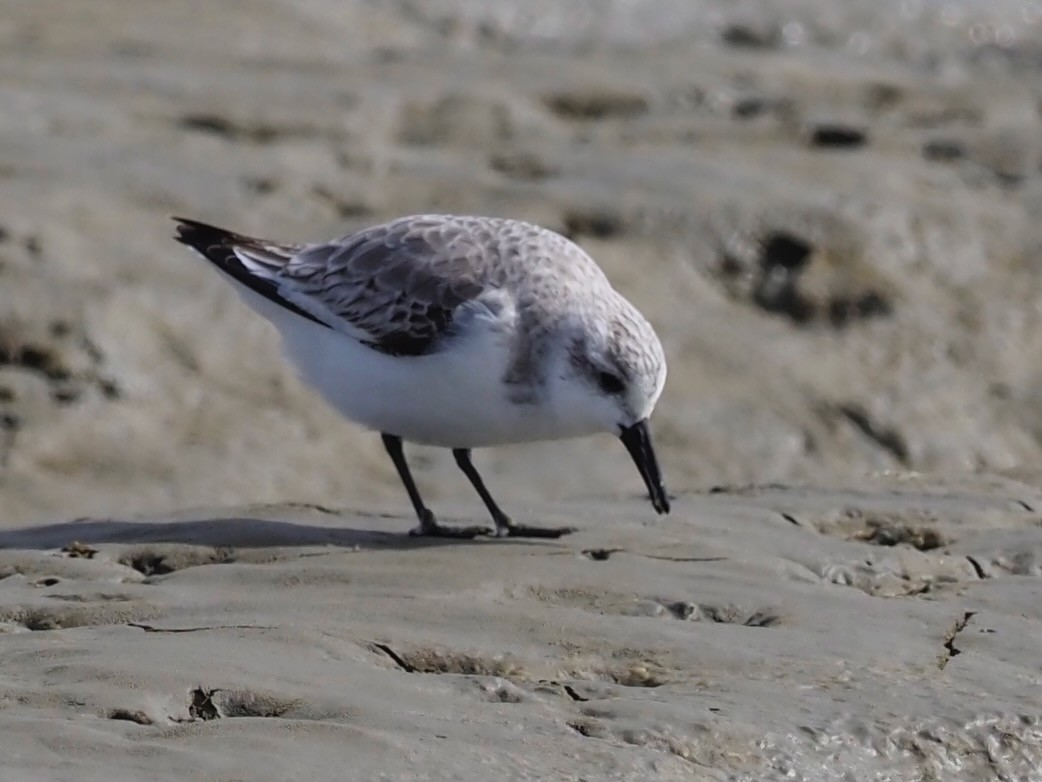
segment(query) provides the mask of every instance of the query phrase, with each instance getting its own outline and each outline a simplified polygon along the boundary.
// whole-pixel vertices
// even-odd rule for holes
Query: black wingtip
[[[208,250],[226,245],[230,239],[236,238],[236,234],[230,231],[192,219],[175,216],[171,218],[177,223],[175,236],[175,240],[193,248],[205,256],[209,257]]]
[[[270,280],[259,277],[251,273],[236,255],[235,246],[257,241],[219,227],[187,218],[172,216],[177,225],[174,240],[190,247],[208,261],[241,284],[267,299],[304,318],[328,328],[329,325],[286,299],[279,293],[277,285]]]

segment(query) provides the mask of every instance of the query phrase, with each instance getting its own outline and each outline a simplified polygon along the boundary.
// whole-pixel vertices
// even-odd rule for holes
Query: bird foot
[[[429,527],[417,527],[410,530],[409,535],[413,537],[429,537],[453,539],[473,539],[477,537],[493,535],[493,530],[487,527],[481,526],[453,527],[437,524]]]
[[[576,532],[576,527],[541,527],[521,525],[508,521],[504,522],[498,521],[494,536],[499,537],[534,538],[555,539]]]
[[[479,525],[463,527],[454,527],[441,525],[436,520],[433,514],[428,511],[422,518],[419,526],[412,529],[408,534],[412,537],[429,537],[453,539],[472,539],[477,537],[490,535],[494,532],[488,527]]]

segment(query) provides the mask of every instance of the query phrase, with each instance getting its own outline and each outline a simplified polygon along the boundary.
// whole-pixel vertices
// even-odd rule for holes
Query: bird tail
[[[279,290],[278,271],[295,253],[299,248],[258,239],[235,233],[222,228],[186,218],[173,217],[178,224],[174,239],[192,249],[232,279],[268,300],[316,323],[329,327],[326,323],[287,299]]]

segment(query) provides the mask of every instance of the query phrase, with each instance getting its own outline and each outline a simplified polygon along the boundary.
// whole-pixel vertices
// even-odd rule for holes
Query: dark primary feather
[[[209,261],[236,280],[260,295],[299,315],[323,326],[330,326],[281,296],[275,282],[252,274],[235,255],[233,247],[250,245],[254,240],[214,226],[184,218],[175,217],[174,220],[178,222],[176,240],[194,249]]]
[[[326,244],[293,247],[250,238],[180,217],[177,239],[193,247],[224,271],[263,296],[315,322],[334,328],[338,318],[364,335],[359,341],[374,349],[396,355],[421,355],[429,352],[450,332],[459,306],[477,297],[485,288],[473,271],[484,267],[475,254],[494,252],[495,248],[460,227],[435,218],[428,220],[400,220],[366,229]],[[253,272],[234,254],[237,249],[262,270]]]

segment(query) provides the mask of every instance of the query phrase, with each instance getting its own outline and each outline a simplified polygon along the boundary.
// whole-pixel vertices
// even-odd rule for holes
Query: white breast
[[[408,441],[434,446],[470,448],[582,436],[601,430],[595,423],[546,397],[519,403],[511,399],[512,388],[502,382],[512,356],[508,330],[495,320],[512,318],[512,305],[499,307],[489,318],[477,318],[448,349],[421,356],[392,356],[378,352],[337,331],[305,319],[231,280],[247,304],[275,325],[282,337],[285,356],[296,368],[302,380],[317,391],[335,409],[350,420],[375,431],[397,435]]]

